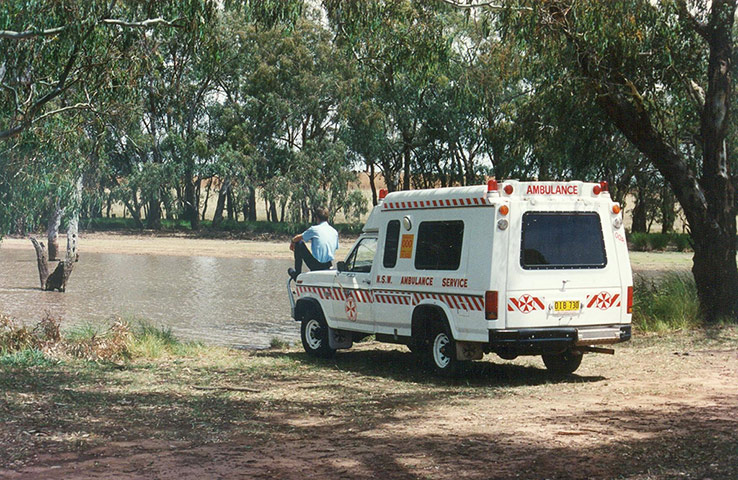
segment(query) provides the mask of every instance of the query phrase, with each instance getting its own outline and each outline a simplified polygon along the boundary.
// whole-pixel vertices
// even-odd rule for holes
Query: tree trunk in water
[[[72,272],[74,265],[78,258],[76,250],[76,233],[73,243],[74,247],[73,250],[68,250],[66,260],[59,261],[53,273],[49,274],[49,270],[48,259],[45,246],[42,242],[38,242],[35,237],[30,237],[36,251],[40,283],[40,287],[44,290],[49,291],[58,290],[64,293],[66,284]],[[68,240],[68,249],[69,247],[69,238]]]
[[[58,235],[61,222],[62,210],[60,207],[59,201],[57,200],[49,218],[47,231],[48,249],[48,260],[57,260],[59,250]]]

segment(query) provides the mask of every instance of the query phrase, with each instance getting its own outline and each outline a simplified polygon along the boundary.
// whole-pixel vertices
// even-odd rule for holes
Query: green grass
[[[157,327],[145,322],[139,322],[137,326],[133,329],[132,337],[128,345],[128,350],[131,356],[135,358],[146,358],[153,359],[160,358],[164,356],[190,356],[205,348],[203,344],[192,342],[181,342],[174,335],[170,327]]]
[[[642,331],[653,332],[662,332],[697,328],[702,325],[696,288],[692,275],[688,273],[671,273],[655,279],[643,279],[637,280],[634,289],[634,302],[633,325]]]
[[[0,366],[15,368],[19,368],[40,367],[53,365],[60,362],[51,358],[38,349],[32,348],[24,349],[8,353],[0,354]]]

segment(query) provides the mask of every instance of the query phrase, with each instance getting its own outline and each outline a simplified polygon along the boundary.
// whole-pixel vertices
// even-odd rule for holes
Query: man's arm
[[[303,234],[298,234],[293,237],[290,244],[290,250],[293,251],[294,251],[295,245],[303,240]]]

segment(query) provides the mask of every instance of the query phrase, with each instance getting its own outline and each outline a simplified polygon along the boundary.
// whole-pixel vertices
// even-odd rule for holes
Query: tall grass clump
[[[157,327],[145,322],[140,321],[134,330],[129,347],[129,352],[133,357],[154,358],[158,358],[168,355],[178,356],[183,355],[190,355],[195,353],[202,348],[202,344],[191,342],[182,342],[176,338],[169,327]]]
[[[652,332],[661,332],[695,328],[701,325],[701,321],[698,298],[694,279],[690,273],[671,273],[661,277],[650,279],[638,279],[635,284],[634,289],[633,325],[641,331]]]

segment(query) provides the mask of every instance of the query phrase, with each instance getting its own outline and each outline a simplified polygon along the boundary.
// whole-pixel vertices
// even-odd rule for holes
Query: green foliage
[[[687,250],[691,248],[691,240],[688,234],[678,233],[671,233],[671,242],[675,247],[677,251],[682,252]]]
[[[691,240],[689,234],[683,234],[673,233],[669,234],[657,233],[645,233],[635,232],[628,235],[629,248],[634,251],[663,251],[671,249],[681,252],[691,249]]]
[[[273,337],[270,341],[270,343],[269,348],[275,350],[285,350],[289,348],[290,347],[290,343],[289,342],[284,340],[277,337]]]
[[[46,355],[40,350],[31,348],[25,348],[27,349],[18,350],[7,353],[0,352],[0,366],[14,368],[20,368],[43,367],[50,366],[59,363],[58,361],[51,358]]]
[[[649,234],[650,245],[652,249],[657,251],[661,251],[665,250],[672,240],[672,235],[668,234],[659,233]]]
[[[646,233],[634,232],[629,235],[628,238],[630,245],[630,249],[636,251],[647,251],[651,249],[650,236]]]
[[[643,331],[650,331],[659,332],[694,328],[702,324],[700,310],[694,278],[688,273],[670,273],[663,277],[652,279],[639,278],[636,282],[634,288],[633,325]]]

